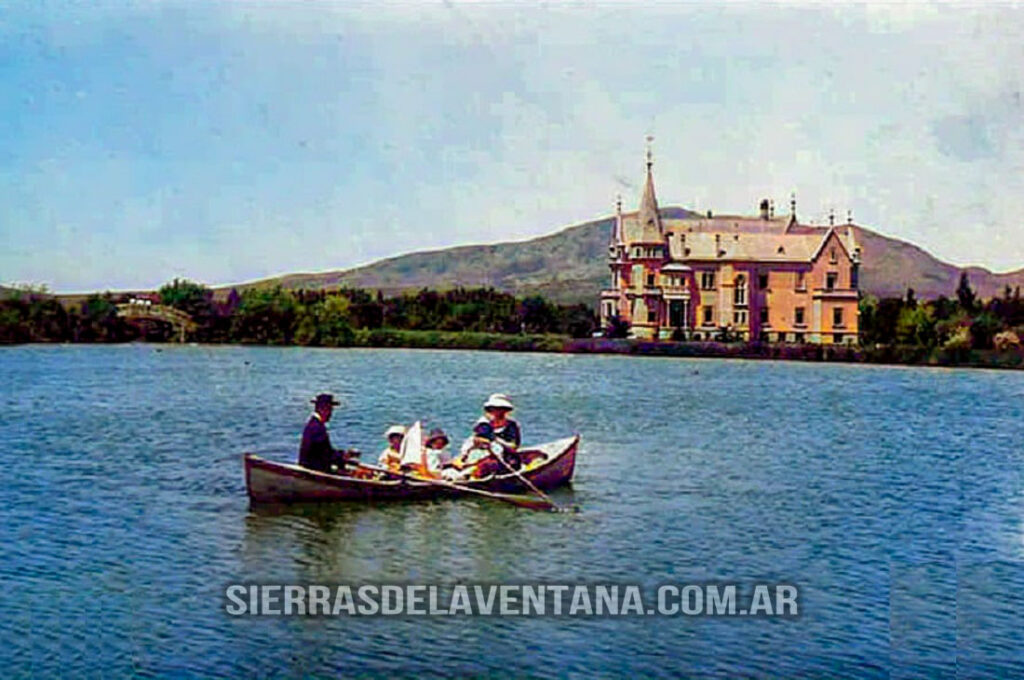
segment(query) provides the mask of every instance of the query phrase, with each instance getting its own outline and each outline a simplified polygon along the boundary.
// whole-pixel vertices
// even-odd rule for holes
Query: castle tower
[[[646,176],[638,214],[640,236],[639,241],[645,243],[659,243],[664,240],[662,223],[658,207],[655,191],[652,171],[653,157],[650,143],[654,139],[648,135],[647,139],[646,162]]]

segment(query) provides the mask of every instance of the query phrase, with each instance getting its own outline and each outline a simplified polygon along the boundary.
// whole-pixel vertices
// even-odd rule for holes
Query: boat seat
[[[528,470],[534,468],[546,461],[548,457],[543,451],[534,450],[530,451],[521,452],[522,470]]]

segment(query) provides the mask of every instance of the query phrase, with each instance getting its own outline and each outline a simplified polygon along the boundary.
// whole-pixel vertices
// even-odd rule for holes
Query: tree
[[[287,344],[292,341],[297,321],[298,305],[293,295],[279,286],[271,288],[249,288],[242,294],[239,306],[232,320],[231,331],[232,338],[237,341],[267,344]]]
[[[92,294],[83,302],[78,310],[75,339],[88,342],[116,342],[128,338],[128,333],[124,321],[118,316],[116,307],[112,301],[110,292],[103,295]]]
[[[974,349],[987,349],[993,347],[993,337],[1002,329],[1002,324],[998,318],[989,311],[985,311],[975,317],[970,327],[970,332]]]
[[[627,338],[629,334],[629,325],[617,315],[613,315],[609,320],[609,324],[605,331],[605,336],[609,338]]]
[[[347,298],[339,295],[335,295],[328,298],[319,305],[318,326],[320,344],[332,347],[347,346],[352,344],[354,336],[350,321],[349,310],[350,304]]]
[[[957,298],[961,308],[969,313],[974,311],[976,306],[976,295],[969,283],[967,272],[962,271],[957,291]]]
[[[162,304],[176,308],[194,317],[199,318],[209,316],[212,310],[212,290],[201,284],[184,279],[175,278],[172,282],[161,287],[158,292]]]
[[[532,296],[524,299],[520,306],[520,320],[527,332],[536,333],[551,332],[555,324],[555,315],[553,310],[542,296]]]
[[[901,310],[896,327],[896,339],[900,344],[930,347],[936,343],[937,338],[935,329],[936,323],[929,308],[922,306],[905,307]]]

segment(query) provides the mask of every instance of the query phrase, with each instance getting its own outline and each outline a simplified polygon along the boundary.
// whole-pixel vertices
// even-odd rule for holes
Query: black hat
[[[446,444],[450,442],[449,438],[446,434],[443,429],[439,428],[433,428],[430,432],[424,443],[428,444],[432,441],[439,438],[444,440]]]
[[[328,393],[323,393],[318,395],[317,395],[315,399],[311,400],[311,403],[314,403],[316,408],[320,408],[327,405],[336,406],[341,404],[336,400],[335,400],[333,395]]]

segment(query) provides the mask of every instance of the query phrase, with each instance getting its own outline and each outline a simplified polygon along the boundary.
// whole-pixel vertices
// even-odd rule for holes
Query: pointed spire
[[[622,199],[621,194],[616,194],[615,215],[612,234],[612,245],[623,245],[622,211]]]
[[[851,225],[853,224],[852,215],[852,210],[848,209],[847,214],[847,225]]]
[[[788,232],[789,228],[797,224],[796,207],[796,197],[794,191],[791,195],[790,205],[791,209],[791,214],[789,222],[786,228]]]
[[[834,208],[830,208],[829,219],[829,223],[830,227],[835,225],[835,213]]]
[[[662,240],[662,225],[658,208],[654,187],[652,168],[653,162],[653,156],[651,148],[652,136],[647,136],[646,163],[646,177],[638,215],[643,240],[649,242]]]

